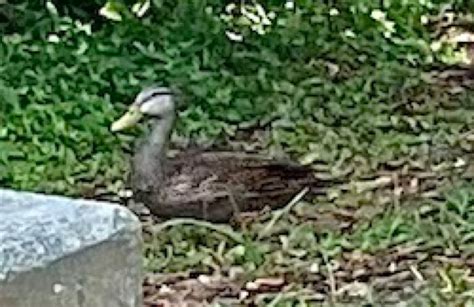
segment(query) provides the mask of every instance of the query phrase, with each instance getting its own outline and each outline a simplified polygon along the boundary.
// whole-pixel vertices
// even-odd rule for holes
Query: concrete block
[[[141,226],[137,217],[124,207],[107,203],[73,199],[0,189],[0,307],[142,307]]]

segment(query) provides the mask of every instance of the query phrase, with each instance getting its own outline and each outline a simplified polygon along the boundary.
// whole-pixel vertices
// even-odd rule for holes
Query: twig
[[[285,207],[275,212],[272,218],[267,224],[266,226],[256,239],[259,240],[265,237],[273,227],[276,222],[285,214],[289,212],[292,208],[295,205],[302,199],[309,190],[310,189],[306,187],[297,194]]]
[[[330,300],[332,305],[335,305],[337,290],[336,282],[331,264],[326,254],[324,253],[322,254],[323,258],[323,262],[324,261],[328,272],[328,276],[330,288]]]
[[[181,225],[192,225],[201,227],[209,229],[215,231],[224,235],[228,237],[234,241],[243,244],[245,239],[239,234],[233,231],[227,226],[222,226],[211,223],[206,221],[202,221],[193,219],[183,218],[175,219],[164,222],[151,228],[151,233],[156,234],[162,231],[166,228]]]

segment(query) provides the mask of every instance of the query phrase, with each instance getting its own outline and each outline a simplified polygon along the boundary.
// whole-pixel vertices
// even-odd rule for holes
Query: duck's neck
[[[147,137],[134,158],[134,167],[132,176],[132,180],[136,188],[140,190],[156,190],[162,184],[164,177],[164,168],[165,164],[167,147],[174,121],[174,114],[169,114],[169,115],[158,120],[154,120],[150,134]]]

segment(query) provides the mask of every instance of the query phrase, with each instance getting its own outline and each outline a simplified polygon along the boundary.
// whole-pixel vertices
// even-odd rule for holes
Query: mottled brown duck
[[[319,191],[323,183],[315,179],[311,170],[293,162],[283,161],[260,155],[248,153],[227,151],[184,151],[172,158],[167,158],[167,147],[176,117],[175,95],[168,87],[151,87],[139,93],[125,114],[111,125],[111,131],[116,132],[136,124],[144,117],[151,122],[151,129],[139,146],[133,158],[130,179],[134,200],[141,202],[156,216],[165,218],[182,217],[203,219],[218,222],[228,221],[235,213],[261,210],[267,206],[273,209],[283,207],[301,190],[308,187],[311,192]]]

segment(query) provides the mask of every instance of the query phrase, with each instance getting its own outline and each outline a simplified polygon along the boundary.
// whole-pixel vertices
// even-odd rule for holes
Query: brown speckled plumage
[[[238,152],[202,152],[195,150],[181,153],[170,159],[166,159],[167,142],[173,126],[175,116],[174,103],[171,95],[164,97],[157,96],[153,102],[159,107],[149,112],[153,122],[151,132],[143,141],[133,159],[131,181],[135,199],[144,203],[155,216],[170,218],[175,217],[190,217],[222,222],[227,221],[237,212],[260,210],[267,206],[271,208],[279,208],[288,203],[298,192],[308,186],[312,192],[318,191],[318,182],[314,177],[310,169],[288,161],[279,161],[263,156]],[[134,103],[139,107],[144,104],[138,100],[140,96],[151,96],[143,91]],[[167,108],[162,107],[167,104]]]

